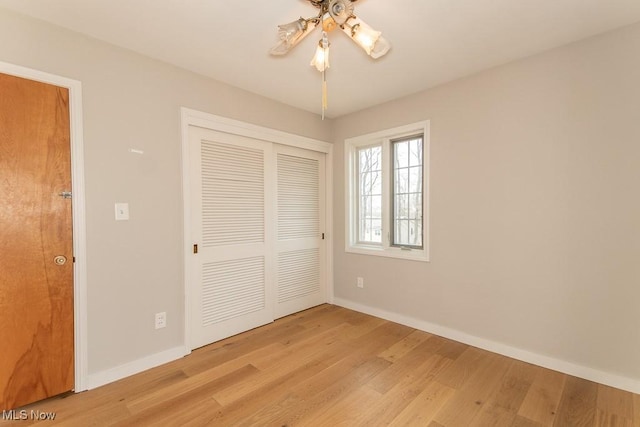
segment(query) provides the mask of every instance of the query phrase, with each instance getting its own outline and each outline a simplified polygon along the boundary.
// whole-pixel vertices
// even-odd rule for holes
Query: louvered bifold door
[[[272,158],[272,145],[261,141],[216,131],[192,127],[189,131],[191,172],[190,177],[192,221],[194,248],[192,271],[193,284],[190,288],[191,300],[191,347],[196,348],[273,321],[272,262],[271,253],[268,249],[273,245],[268,224],[273,222],[270,182]]]
[[[275,146],[276,166],[276,243],[275,264],[276,300],[275,317],[279,318],[326,302],[324,267],[325,260],[323,239],[324,227],[324,193],[325,155],[317,152],[282,146]]]

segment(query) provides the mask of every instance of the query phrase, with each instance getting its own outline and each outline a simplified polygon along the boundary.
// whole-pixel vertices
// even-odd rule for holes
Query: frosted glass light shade
[[[308,21],[303,18],[299,18],[299,19],[290,23],[277,26],[279,27],[278,34],[280,38],[280,42],[269,51],[273,55],[283,55],[287,53],[311,32],[315,29],[317,23],[312,21]]]
[[[376,59],[386,54],[390,49],[390,45],[388,41],[381,36],[381,32],[375,30],[359,18],[353,17],[345,24],[342,30],[354,41],[369,55],[373,58]]]
[[[317,47],[315,54],[311,61],[310,65],[315,67],[320,72],[326,71],[325,70],[330,67],[329,60],[329,52],[328,43],[324,47],[322,40],[321,40]]]

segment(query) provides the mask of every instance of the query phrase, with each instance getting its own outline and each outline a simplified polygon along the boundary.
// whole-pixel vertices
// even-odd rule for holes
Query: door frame
[[[71,168],[71,178],[73,195],[72,210],[74,270],[73,278],[74,282],[74,367],[75,393],[85,391],[88,373],[87,328],[87,274],[85,192],[84,169],[82,95],[81,82],[76,80],[5,62],[0,61],[0,73],[58,86],[69,89],[70,140]]]
[[[272,143],[315,151],[326,154],[325,211],[326,288],[327,302],[332,303],[334,298],[333,283],[333,260],[332,256],[333,240],[332,232],[333,228],[332,217],[333,207],[332,203],[333,175],[333,144],[318,140],[285,132],[182,107],[181,112],[182,166],[183,214],[183,258],[184,274],[183,279],[185,309],[184,310],[184,354],[191,354],[190,334],[192,309],[191,304],[191,293],[188,285],[192,283],[191,270],[187,267],[191,264],[192,246],[191,235],[192,231],[190,198],[191,192],[189,160],[190,147],[189,142],[189,128],[193,126],[265,141]]]

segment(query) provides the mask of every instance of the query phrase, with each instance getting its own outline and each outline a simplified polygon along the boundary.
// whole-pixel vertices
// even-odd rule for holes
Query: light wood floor
[[[56,420],[40,423],[44,425],[100,426],[105,425],[139,426],[152,425],[183,426],[297,426],[494,426],[621,426],[640,427],[640,396],[524,363],[397,324],[334,306],[324,305],[197,350],[183,359],[91,391],[45,401],[23,409],[56,412]],[[14,422],[22,426],[32,421]]]

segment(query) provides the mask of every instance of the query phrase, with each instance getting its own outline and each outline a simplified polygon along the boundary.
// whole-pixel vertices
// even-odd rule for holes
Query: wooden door
[[[0,410],[11,409],[71,390],[74,385],[73,265],[71,200],[59,194],[71,190],[69,94],[67,89],[11,76],[0,74],[0,343]]]
[[[191,347],[196,348],[273,321],[272,263],[270,251],[272,238],[270,229],[273,219],[270,197],[271,144],[249,138],[202,128],[190,127],[189,134],[192,229],[192,240],[198,248],[192,257],[190,290],[191,294]]]
[[[276,219],[277,225],[275,255],[276,291],[275,318],[279,318],[326,302],[325,254],[324,242],[325,174],[325,154],[303,149],[277,145],[276,150]]]

